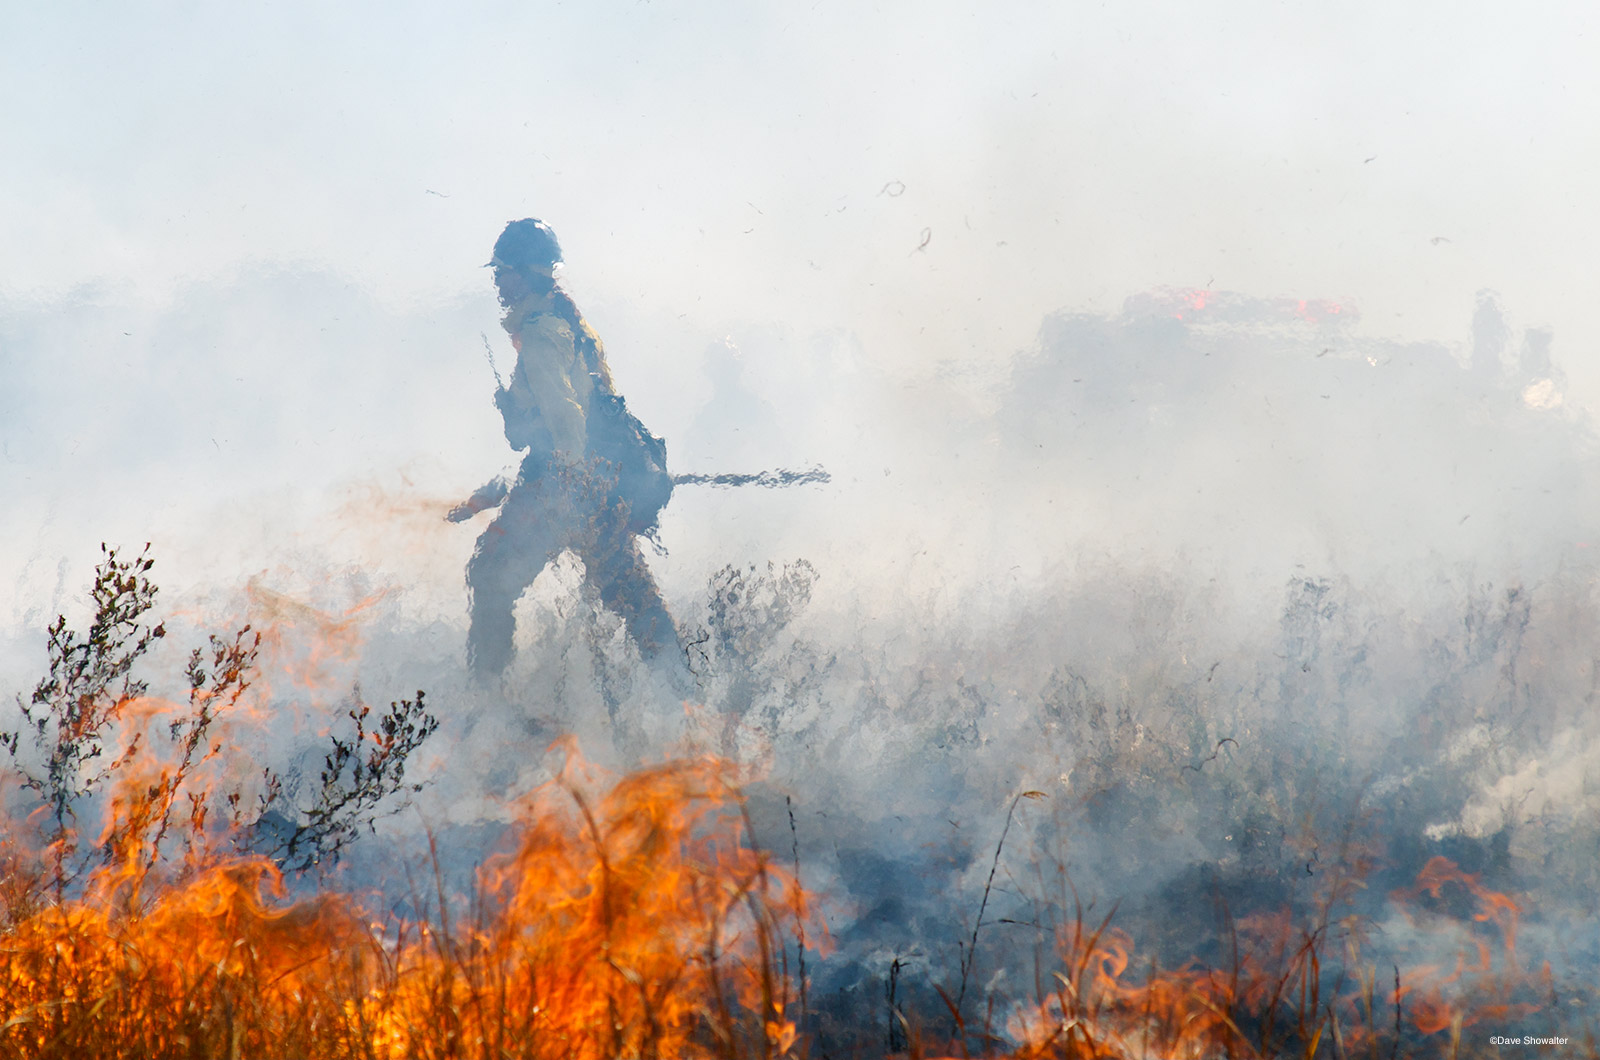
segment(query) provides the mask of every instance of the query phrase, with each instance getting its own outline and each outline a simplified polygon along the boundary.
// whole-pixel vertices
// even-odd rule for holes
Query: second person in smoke
[[[640,549],[639,538],[652,533],[674,487],[666,466],[665,444],[642,425],[615,390],[600,341],[553,275],[562,253],[550,226],[532,218],[510,222],[495,244],[491,265],[505,315],[503,324],[519,356],[510,378],[494,395],[511,448],[526,451],[514,481],[495,480],[448,514],[456,522],[498,504],[500,512],[480,537],[466,571],[472,607],[468,643],[469,667],[480,677],[499,675],[513,658],[514,603],[546,566],[569,547],[577,554],[604,607],[622,616],[628,633],[646,659],[681,651],[676,630]]]

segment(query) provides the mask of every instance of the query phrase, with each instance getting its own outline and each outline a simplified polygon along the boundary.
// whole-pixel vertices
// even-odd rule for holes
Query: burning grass
[[[569,748],[564,770],[525,800],[502,853],[483,864],[469,900],[452,899],[437,876],[428,916],[373,918],[354,895],[333,893],[290,902],[281,873],[265,858],[238,858],[166,872],[135,856],[94,870],[76,895],[55,891],[48,850],[26,851],[8,839],[0,945],[0,1056],[9,1058],[314,1057],[344,1058],[769,1057],[805,1055],[803,983],[790,963],[795,938],[815,912],[793,875],[751,843],[735,768],[715,758],[672,762],[615,779],[602,776]],[[1552,995],[1548,967],[1525,973],[1516,958],[1517,902],[1437,857],[1410,889],[1390,896],[1396,909],[1462,946],[1456,966],[1395,967],[1392,979],[1361,957],[1358,925],[1334,919],[1331,899],[1309,925],[1296,925],[1287,912],[1243,917],[1227,931],[1232,957],[1223,967],[1141,968],[1132,939],[1110,921],[1086,922],[1081,907],[1055,931],[1052,966],[1034,1002],[1012,1007],[1003,1033],[961,1029],[944,1051],[1032,1059],[1103,1060],[1142,1058],[1492,1056],[1486,1029],[1531,1022]],[[911,1028],[910,1056],[926,1055],[925,1036]]]
[[[306,1057],[395,1058],[456,1057],[775,1056],[793,1046],[799,997],[784,960],[785,943],[808,909],[793,878],[748,842],[733,769],[717,760],[671,762],[605,785],[573,753],[560,777],[529,797],[505,853],[484,865],[467,911],[459,911],[439,887],[439,906],[428,919],[368,919],[352,895],[285,901],[282,875],[264,858],[236,859],[160,882],[128,862],[96,870],[80,896],[52,897],[46,861],[11,851],[0,947],[0,1056],[21,1058]]]
[[[1486,1031],[1472,1040],[1463,1037],[1464,1028],[1519,1026],[1540,1013],[1554,999],[1549,966],[1530,976],[1518,969],[1515,945],[1516,902],[1439,856],[1427,863],[1415,890],[1394,896],[1406,916],[1419,912],[1408,901],[1426,892],[1437,900],[1445,884],[1456,885],[1477,904],[1470,923],[1439,924],[1441,938],[1453,936],[1474,951],[1475,962],[1461,952],[1453,974],[1443,977],[1436,966],[1393,967],[1392,989],[1361,951],[1362,926],[1352,918],[1334,922],[1337,892],[1321,905],[1311,923],[1297,924],[1287,911],[1246,916],[1227,927],[1230,960],[1221,968],[1192,963],[1165,972],[1151,964],[1143,976],[1136,974],[1132,939],[1105,920],[1086,924],[1081,907],[1058,932],[1057,954],[1063,963],[1035,1006],[1019,1010],[1010,1027],[1018,1060],[1159,1057],[1170,1058],[1383,1057],[1496,1055]],[[1596,1055],[1592,1041],[1583,1055]],[[1473,929],[1492,922],[1490,931]]]
[[[754,843],[740,767],[716,757],[681,758],[615,778],[586,764],[570,741],[559,774],[521,801],[496,855],[481,864],[466,895],[450,892],[435,849],[432,884],[405,894],[357,894],[333,888],[326,867],[378,814],[378,804],[403,788],[405,757],[434,731],[420,694],[370,723],[364,704],[348,709],[354,735],[335,735],[309,806],[290,800],[269,769],[253,802],[237,789],[239,746],[219,735],[250,689],[259,639],[246,630],[190,658],[188,699],[159,700],[133,674],[142,652],[166,631],[143,621],[154,597],[147,557],[122,562],[110,551],[96,581],[97,616],[86,637],[51,626],[51,672],[22,711],[31,727],[3,736],[14,766],[11,803],[28,809],[0,833],[0,1060],[199,1057],[420,1058],[802,1057],[828,1049],[859,1057],[882,1051],[882,1027],[847,1027],[825,1043],[825,1003],[807,996],[806,957],[821,958],[815,899],[800,886],[800,841],[791,809],[792,870]],[[1411,884],[1384,895],[1366,891],[1383,842],[1347,840],[1324,865],[1313,843],[1304,873],[1322,878],[1320,898],[1294,909],[1241,908],[1178,933],[1212,956],[1162,969],[1111,916],[1089,921],[1058,860],[1058,889],[1033,904],[1037,969],[1027,997],[977,973],[983,928],[1022,921],[986,915],[1020,808],[1051,798],[1032,789],[1011,800],[971,931],[963,932],[941,981],[937,965],[926,978],[947,1011],[904,1012],[894,1003],[901,961],[890,964],[888,1052],[1070,1060],[1464,1057],[1498,1055],[1490,1036],[1565,1017],[1550,966],[1518,951],[1525,902],[1439,855],[1427,860]],[[1600,1056],[1589,1038],[1571,1040],[1564,1055]]]

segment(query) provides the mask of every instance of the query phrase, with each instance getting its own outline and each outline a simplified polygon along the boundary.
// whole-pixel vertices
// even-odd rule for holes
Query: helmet
[[[527,218],[510,222],[495,243],[490,266],[515,269],[534,268],[549,270],[562,261],[562,252],[553,230],[539,219]]]

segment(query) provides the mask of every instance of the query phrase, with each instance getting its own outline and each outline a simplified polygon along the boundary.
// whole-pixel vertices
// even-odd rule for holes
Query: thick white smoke
[[[1580,253],[1598,232],[1589,128],[1598,82],[1580,11],[1294,11],[1250,1],[1199,17],[1182,5],[817,8],[643,5],[340,13],[292,5],[179,19],[137,11],[18,15],[0,36],[6,98],[50,100],[0,114],[9,159],[0,239],[0,689],[25,693],[39,674],[50,617],[81,622],[98,542],[152,547],[175,635],[253,622],[283,631],[268,702],[300,726],[256,730],[267,757],[302,754],[355,695],[380,703],[424,689],[445,723],[423,756],[419,820],[466,837],[544,773],[544,746],[567,730],[609,760],[613,710],[640,716],[656,742],[735,753],[767,770],[755,812],[765,841],[783,846],[790,794],[807,879],[835,895],[843,981],[915,953],[923,986],[948,976],[1011,800],[1030,789],[1002,862],[1005,917],[1025,920],[1028,865],[1061,857],[1085,890],[1152,924],[1187,922],[1202,891],[1257,905],[1301,901],[1341,828],[1363,820],[1396,842],[1378,896],[1434,851],[1537,890],[1557,931],[1589,908],[1595,776],[1595,326]],[[532,213],[553,223],[569,253],[566,283],[607,344],[618,387],[682,472],[826,466],[832,484],[786,491],[681,489],[664,515],[655,569],[681,625],[703,645],[702,700],[687,713],[584,590],[571,558],[547,571],[518,606],[520,658],[502,689],[472,689],[464,678],[465,564],[478,529],[442,515],[511,459],[488,395],[510,360],[483,260],[504,221]],[[393,837],[421,834],[415,812],[390,823]]]

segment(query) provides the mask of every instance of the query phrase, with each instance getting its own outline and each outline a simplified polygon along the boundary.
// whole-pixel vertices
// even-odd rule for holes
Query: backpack
[[[636,534],[647,534],[656,526],[660,512],[669,501],[673,487],[671,475],[667,470],[666,446],[664,441],[649,431],[628,409],[624,397],[596,388],[587,422],[588,453],[610,463],[616,481],[610,491],[613,499],[625,502],[629,509],[628,530]]]

